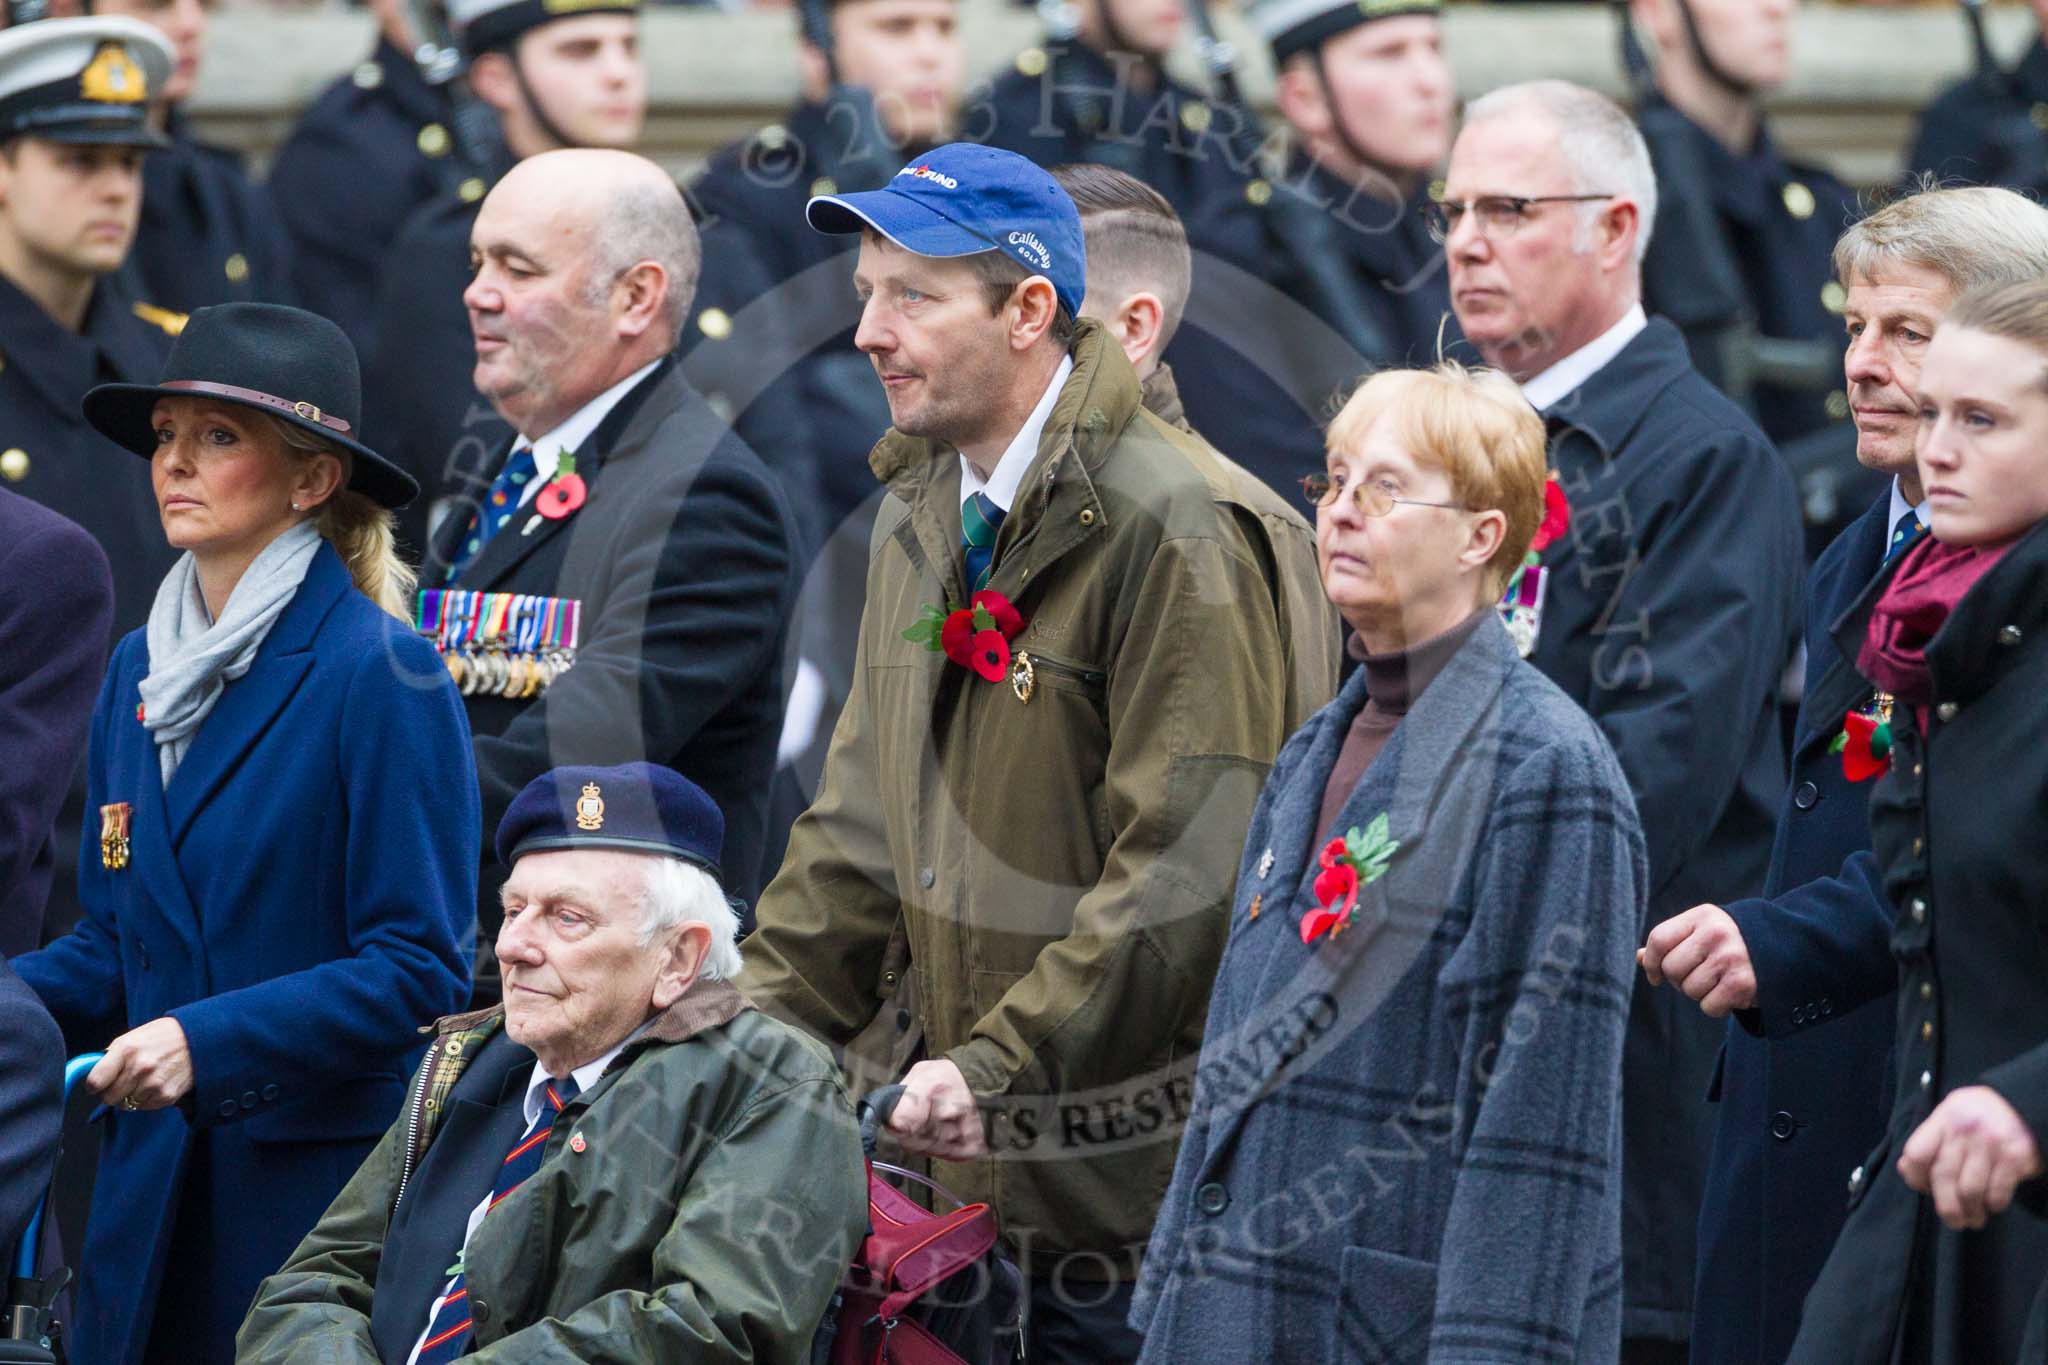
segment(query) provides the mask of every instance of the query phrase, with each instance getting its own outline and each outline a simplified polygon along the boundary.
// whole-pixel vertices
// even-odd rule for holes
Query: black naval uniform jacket
[[[1786,161],[1772,141],[1767,124],[1759,124],[1755,146],[1745,155],[1735,155],[1703,128],[1678,115],[1691,143],[1688,159],[1706,173],[1708,184],[1674,185],[1668,167],[1659,164],[1660,221],[1668,221],[1685,196],[1710,200],[1741,277],[1744,297],[1761,337],[1824,342],[1837,357],[1825,385],[1805,389],[1758,382],[1750,394],[1757,423],[1776,444],[1847,421],[1846,407],[1830,414],[1826,399],[1840,400],[1841,357],[1848,344],[1832,264],[1833,244],[1860,213],[1854,192],[1822,168]],[[1680,247],[1676,236],[1653,232],[1644,265],[1644,305],[1650,312],[1680,311],[1692,263],[1665,257]],[[1699,333],[1686,333],[1694,364],[1714,383],[1725,383],[1721,358]],[[1859,487],[1850,515],[1879,487],[1875,479]],[[1845,431],[1844,456],[1853,448]],[[1654,96],[1667,115],[1676,113]]]
[[[561,597],[581,602],[580,646],[573,664],[536,700],[466,697],[483,800],[483,925],[494,934],[502,874],[490,852],[490,834],[524,785],[555,766],[648,760],[670,766],[708,791],[725,816],[721,885],[749,902],[761,885],[763,840],[783,707],[782,656],[800,571],[790,513],[770,474],[667,360],[625,396],[574,455],[588,493],[584,506],[558,521],[540,516],[530,500],[448,585],[464,589]],[[467,530],[467,505],[458,504],[439,528],[427,574],[448,563]],[[509,444],[484,472],[479,497],[509,452]]]
[[[248,178],[238,153],[198,140],[175,109],[165,126],[172,146],[144,158],[142,215],[134,248],[123,269],[134,295],[182,313],[224,302],[253,301],[295,303],[289,276],[289,246],[268,195]]]
[[[372,309],[371,334],[378,339],[363,368],[365,442],[414,475],[422,493],[397,515],[398,536],[409,553],[425,552],[430,513],[439,499],[460,496],[479,476],[487,485],[508,447],[511,429],[474,387],[475,348],[462,295],[470,280],[469,242],[478,206],[451,193],[432,199],[409,219],[384,260]]]
[[[1895,1036],[1896,1095],[1885,1137],[1847,1181],[1848,1222],[1810,1297],[1791,1358],[1800,1365],[1996,1365],[2048,1360],[2048,1178],[2022,1182],[2013,1205],[1976,1231],[1954,1231],[1938,1222],[1931,1199],[1906,1187],[1895,1166],[1905,1142],[1948,1092],[1987,1084],[2009,1102],[2048,1151],[2048,839],[2042,838],[2042,814],[2048,807],[2048,693],[2041,684],[2048,671],[2048,522],[2028,532],[1963,598],[1926,650],[1935,695],[1926,729],[1910,705],[1893,708],[1891,764],[1870,799],[1873,846],[1895,913],[1890,945],[1899,983]],[[1857,653],[1888,571],[1834,629],[1843,654]]]
[[[1761,892],[1786,769],[1778,719],[1778,684],[1797,635],[1802,555],[1797,497],[1784,463],[1754,424],[1692,368],[1677,328],[1656,317],[1617,356],[1546,412],[1552,461],[1572,508],[1568,531],[1542,555],[1550,578],[1533,663],[1590,713],[1613,745],[1633,789],[1649,848],[1651,924],[1701,902]],[[1694,1230],[1711,1143],[1712,1121],[1703,1099],[1721,1042],[1720,1026],[1677,991],[1636,989],[1624,1057],[1624,1335],[1685,1340],[1694,1284]]]
[[[349,336],[366,363],[373,348],[372,307],[377,278],[390,247],[408,218],[440,190],[462,179],[454,169],[445,94],[426,84],[413,60],[381,37],[370,57],[321,92],[280,147],[270,169],[266,188],[290,245],[290,281],[299,304],[336,322]]]
[[[1699,1221],[1699,1269],[1691,1353],[1692,1365],[1780,1365],[1791,1346],[1803,1302],[1843,1225],[1842,1183],[1883,1132],[1890,1095],[1892,976],[1878,932],[1879,968],[1868,988],[1856,990],[1829,971],[1834,954],[1812,950],[1816,939],[1835,943],[1889,921],[1889,906],[1870,851],[1869,782],[1851,783],[1832,744],[1848,712],[1868,702],[1872,689],[1836,647],[1829,629],[1857,600],[1882,565],[1892,530],[1888,491],[1825,550],[1810,575],[1805,600],[1806,681],[1794,736],[1791,781],[1783,796],[1764,897],[1726,902],[1752,957],[1761,1008],[1731,1018],[1710,1097],[1717,1102],[1714,1146]]]
[[[1923,113],[1906,166],[1909,178],[1926,171],[1939,177],[1943,184],[2001,185],[2037,195],[2048,187],[2048,151],[2041,146],[2042,131],[2032,121],[2032,112],[2048,102],[2048,38],[2038,38],[2029,45],[2023,58],[2003,81],[1989,82],[1981,75],[1968,76],[1947,88]]]
[[[1121,170],[1148,184],[1171,203],[1194,238],[1213,235],[1210,223],[1242,213],[1249,170],[1239,165],[1210,131],[1218,113],[1201,95],[1171,78],[1160,66],[1123,53],[1112,59],[1076,39],[1029,50],[967,103],[959,120],[962,138],[1017,153],[1043,167],[1091,161]]]
[[[1428,235],[1421,190],[1402,203],[1383,200],[1330,175],[1308,157],[1298,154],[1264,206],[1228,216],[1211,215],[1201,235],[1190,234],[1194,258],[1193,288],[1185,319],[1165,353],[1180,382],[1189,423],[1221,451],[1251,470],[1283,497],[1300,498],[1299,479],[1326,466],[1323,431],[1350,390],[1367,372],[1388,365],[1428,365],[1462,341],[1450,307],[1443,248]],[[1319,283],[1275,225],[1282,195],[1304,200],[1328,222],[1339,268],[1351,274],[1368,321],[1390,348],[1383,356],[1364,356],[1339,333]]]
[[[793,107],[786,119],[716,153],[688,191],[704,245],[703,270],[680,348],[691,384],[733,411],[736,428],[790,490],[809,547],[814,551],[878,491],[866,456],[891,424],[885,396],[870,361],[853,343],[862,310],[851,286],[856,237],[818,233],[805,220],[805,205],[812,194],[867,187],[842,186],[833,178],[835,154],[847,145],[849,130],[819,102]],[[887,149],[871,158],[892,168],[916,152]],[[865,568],[853,575],[855,624]],[[857,536],[864,567],[867,537],[864,529]]]

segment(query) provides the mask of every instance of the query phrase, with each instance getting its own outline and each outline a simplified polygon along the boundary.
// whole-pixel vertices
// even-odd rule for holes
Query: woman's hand
[[[155,1110],[175,1104],[193,1087],[193,1071],[188,1042],[182,1026],[176,1019],[164,1016],[115,1038],[85,1081],[109,1105],[131,1110]]]

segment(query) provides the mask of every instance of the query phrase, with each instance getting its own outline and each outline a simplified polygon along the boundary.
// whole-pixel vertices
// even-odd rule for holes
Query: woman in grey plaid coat
[[[1541,601],[1519,575],[1533,533],[1557,534],[1567,510],[1554,490],[1546,507],[1543,425],[1503,375],[1443,368],[1383,373],[1361,388],[1330,428],[1329,474],[1310,479],[1326,591],[1358,633],[1352,647],[1365,666],[1281,752],[1251,823],[1182,1148],[1145,1260],[1131,1320],[1146,1335],[1144,1362],[1613,1362],[1621,1339],[1620,1077],[1633,959],[1647,893],[1643,838],[1621,768],[1591,720],[1520,656],[1493,603]]]

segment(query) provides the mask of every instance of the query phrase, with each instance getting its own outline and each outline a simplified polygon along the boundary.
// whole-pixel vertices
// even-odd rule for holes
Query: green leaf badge
[[[948,612],[935,605],[927,603],[923,606],[917,619],[902,634],[903,639],[935,652],[941,649],[940,636]]]
[[[1348,831],[1345,842],[1348,859],[1357,870],[1363,883],[1371,883],[1384,874],[1400,842],[1389,838],[1388,814],[1382,811],[1362,832],[1357,826]]]

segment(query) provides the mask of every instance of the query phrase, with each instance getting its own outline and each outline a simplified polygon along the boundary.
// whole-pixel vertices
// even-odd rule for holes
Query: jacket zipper
[[[411,1176],[421,1156],[420,1141],[425,1100],[444,1054],[445,1035],[435,1038],[423,1060],[418,1081],[408,1102],[405,1149],[400,1182],[392,1205],[394,1214],[401,1202]]]

